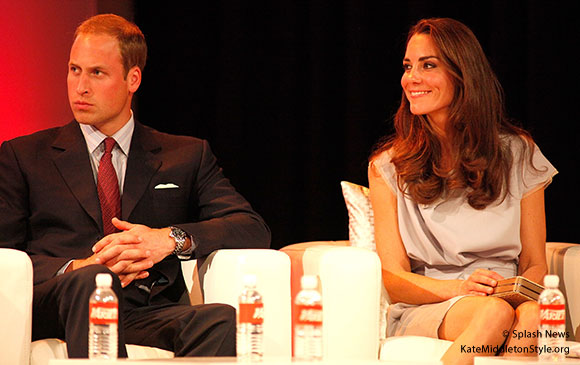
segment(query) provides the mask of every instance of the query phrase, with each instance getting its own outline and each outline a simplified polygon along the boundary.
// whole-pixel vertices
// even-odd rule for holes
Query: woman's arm
[[[410,261],[402,241],[399,230],[397,211],[397,200],[396,196],[377,170],[372,162],[368,172],[370,197],[374,214],[375,239],[378,254],[382,264],[383,282],[393,303],[402,302],[412,304],[420,304],[440,302],[458,295],[467,294],[475,294],[482,295],[491,294],[496,283],[501,277],[496,273],[485,270],[477,270],[466,280],[441,280],[430,278],[411,272]]]
[[[546,230],[544,200],[544,189],[542,188],[524,197],[521,201],[521,215],[520,238],[522,247],[519,259],[518,274],[523,276],[535,282],[542,284],[543,278],[547,273],[547,266],[545,250],[546,238]]]

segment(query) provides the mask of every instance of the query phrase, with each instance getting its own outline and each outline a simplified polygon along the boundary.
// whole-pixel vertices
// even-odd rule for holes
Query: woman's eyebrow
[[[423,61],[434,58],[435,59],[440,59],[436,56],[424,56],[419,58],[419,61]],[[402,61],[406,62],[410,62],[410,59],[406,58]]]

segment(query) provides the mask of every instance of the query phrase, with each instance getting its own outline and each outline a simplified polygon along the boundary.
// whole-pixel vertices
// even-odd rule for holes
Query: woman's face
[[[403,64],[405,70],[401,80],[402,87],[410,105],[410,112],[416,115],[426,115],[432,124],[443,133],[446,129],[449,107],[453,100],[455,88],[450,75],[438,56],[439,54],[429,34],[414,34],[408,42]]]

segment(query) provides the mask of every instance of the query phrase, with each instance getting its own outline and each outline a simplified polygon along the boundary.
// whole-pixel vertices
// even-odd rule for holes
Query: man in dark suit
[[[165,134],[146,127],[134,120],[131,108],[132,97],[139,87],[147,53],[144,37],[138,27],[122,18],[110,14],[91,17],[77,29],[71,50],[67,80],[69,100],[75,119],[69,124],[5,142],[0,149],[0,246],[25,250],[32,259],[34,270],[33,316],[33,340],[54,337],[66,340],[69,357],[86,357],[88,349],[88,297],[95,287],[95,273],[106,272],[113,274],[115,291],[119,297],[119,356],[126,356],[125,343],[148,345],[174,351],[177,356],[206,356],[235,355],[235,311],[227,305],[189,306],[180,264],[180,259],[201,258],[220,248],[269,247],[271,233],[262,219],[224,177],[207,143],[195,138]]]

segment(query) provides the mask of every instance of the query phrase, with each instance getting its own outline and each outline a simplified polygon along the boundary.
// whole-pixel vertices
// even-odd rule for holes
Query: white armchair
[[[288,256],[276,250],[254,249],[244,250],[220,250],[215,252],[202,262],[189,261],[182,264],[183,271],[193,304],[208,303],[225,303],[236,307],[238,296],[242,289],[242,278],[244,273],[252,273],[256,275],[259,289],[265,301],[264,318],[264,331],[265,335],[264,350],[266,356],[291,356],[291,336],[290,263]],[[32,304],[32,266],[27,254],[16,250],[0,249],[0,275],[4,280],[0,281],[0,348],[2,354],[2,363],[14,365],[47,365],[50,359],[66,358],[66,343],[56,339],[49,339],[31,342]],[[152,358],[173,358],[172,352],[146,346],[128,345],[127,349],[130,359]]]
[[[439,359],[452,343],[448,341],[418,336],[403,336],[387,338],[384,343],[380,343],[379,328],[379,302],[382,283],[380,276],[380,265],[377,254],[370,250],[348,246],[348,241],[321,241],[296,244],[281,249],[291,256],[292,264],[292,280],[295,287],[301,273],[318,274],[321,280],[324,312],[323,331],[326,358],[352,358],[389,360],[394,362],[417,361],[431,361]],[[550,273],[559,275],[561,282],[560,287],[567,299],[567,329],[570,334],[569,341],[580,341],[580,291],[577,284],[580,280],[580,244],[548,242],[546,247],[547,259]],[[571,342],[571,351],[580,352],[580,344]],[[293,295],[297,289],[293,288]]]
[[[292,297],[294,298],[300,289],[300,277],[305,274],[319,276],[323,305],[323,356],[325,360],[357,359],[362,360],[370,360],[377,359],[379,348],[379,322],[381,286],[381,270],[379,258],[374,252],[366,249],[348,246],[348,241],[322,241],[292,244],[281,249],[292,259]]]
[[[580,279],[580,244],[548,242],[546,246],[546,253],[549,273],[558,275],[560,279],[560,288],[566,297],[567,301],[566,309],[567,323],[566,329],[570,335],[569,342],[570,350],[580,356],[580,331],[580,292],[577,284]],[[452,343],[447,341],[423,337],[411,336],[389,337],[381,348],[380,359],[398,361],[409,359],[409,354],[413,354],[413,360],[417,361],[438,358],[442,356]],[[415,350],[421,348],[420,353]]]
[[[21,365],[28,364],[30,355],[32,314],[32,264],[28,256],[21,251],[6,249],[0,249],[0,292],[0,328],[0,348],[3,363]]]

